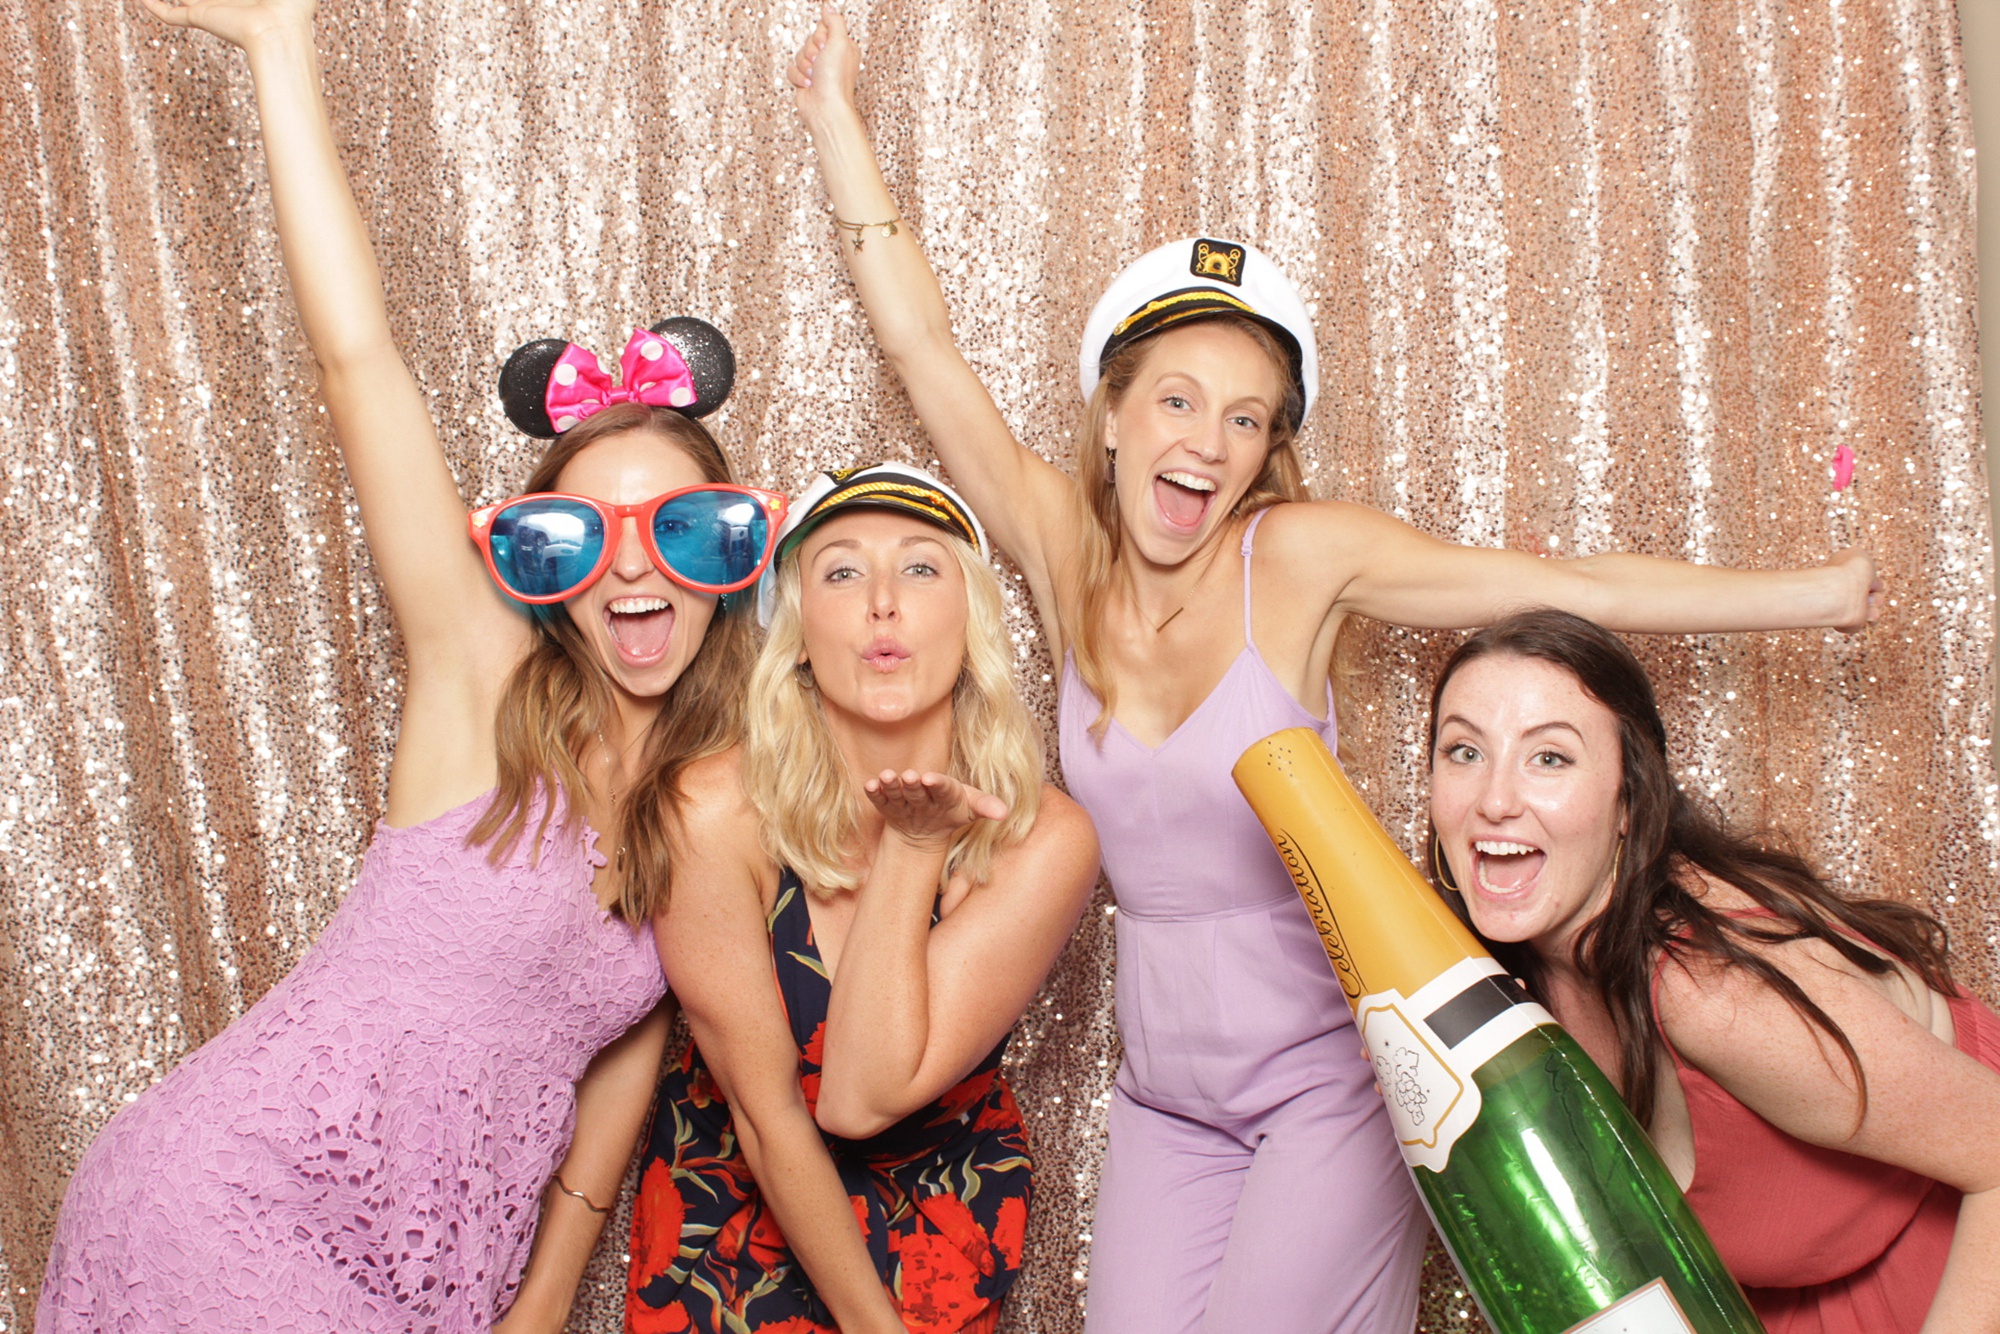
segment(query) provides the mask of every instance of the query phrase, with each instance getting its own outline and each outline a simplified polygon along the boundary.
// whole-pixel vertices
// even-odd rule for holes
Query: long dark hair
[[[626,875],[614,913],[629,923],[645,922],[664,907],[670,884],[671,854],[679,831],[680,775],[691,761],[726,748],[738,737],[741,689],[754,656],[753,594],[734,594],[716,609],[696,656],[671,687],[645,739],[642,776],[621,799],[615,830],[605,831],[611,847],[625,849]],[[561,603],[534,607],[535,643],[507,681],[494,719],[499,781],[493,799],[467,836],[468,845],[489,845],[489,859],[497,863],[520,842],[537,796],[588,791],[581,761],[615,707],[612,682]],[[733,482],[729,463],[715,440],[700,423],[670,409],[625,402],[605,409],[554,440],[527,481],[523,494],[551,490],[567,463],[588,446],[611,436],[643,430],[664,436],[687,454],[708,482]],[[554,812],[552,799],[544,808],[537,838]],[[571,797],[569,819],[580,820],[580,803]]]
[[[1865,1105],[1866,1085],[1855,1050],[1840,1028],[1792,979],[1761,955],[1760,947],[1807,939],[1823,942],[1870,976],[1886,976],[1900,961],[1937,991],[1952,994],[1944,930],[1930,915],[1892,900],[1844,898],[1830,889],[1802,859],[1767,836],[1733,834],[1714,810],[1674,783],[1668,765],[1665,730],[1646,671],[1617,636],[1588,620],[1561,611],[1541,610],[1514,615],[1467,638],[1440,669],[1431,698],[1429,748],[1435,765],[1440,696],[1457,670],[1480,657],[1508,655],[1547,662],[1565,670],[1617,719],[1622,763],[1620,800],[1628,821],[1624,850],[1606,907],[1575,939],[1573,963],[1598,991],[1618,1033],[1622,1096],[1643,1124],[1649,1124],[1654,1101],[1657,1020],[1651,982],[1659,960],[1707,958],[1747,970],[1831,1038],[1846,1056]],[[1730,917],[1689,892],[1691,866],[1745,894],[1769,915]],[[1487,942],[1493,953],[1544,1004],[1548,1000],[1542,960],[1527,943]],[[1439,887],[1456,911],[1470,922],[1460,895]],[[1436,866],[1437,834],[1429,835]]]

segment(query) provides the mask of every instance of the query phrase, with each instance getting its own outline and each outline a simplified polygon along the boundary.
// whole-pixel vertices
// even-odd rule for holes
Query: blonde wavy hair
[[[794,555],[777,570],[775,606],[762,649],[750,671],[743,708],[743,781],[747,796],[758,814],[762,847],[777,863],[794,871],[810,891],[822,896],[860,887],[859,845],[864,796],[830,731],[804,652],[801,561]],[[1035,822],[1041,791],[1043,760],[1039,728],[1014,689],[1010,642],[1004,628],[999,580],[969,543],[939,531],[964,576],[967,601],[965,657],[953,694],[949,775],[1008,803],[1008,815],[1000,821],[976,820],[957,836],[947,855],[941,885],[959,874],[978,884],[987,878],[995,852],[1024,838]]]
[[[499,777],[493,798],[466,837],[467,846],[484,846],[496,866],[520,843],[538,802],[553,792],[589,792],[582,761],[616,708],[613,682],[561,603],[533,607],[534,644],[507,681],[494,721]],[[668,691],[643,743],[642,775],[620,799],[613,829],[602,831],[609,847],[625,848],[627,873],[614,914],[630,924],[646,922],[666,907],[672,860],[680,832],[680,774],[697,758],[726,749],[737,737],[739,687],[754,649],[754,590],[745,590],[717,607],[696,655]],[[627,402],[605,409],[554,440],[525,484],[523,494],[552,490],[567,463],[594,442],[641,429],[664,437],[693,459],[706,482],[734,482],[727,458],[704,426],[674,410]],[[556,802],[543,799],[534,849],[554,815]],[[565,827],[580,825],[583,804],[570,798]]]
[[[1078,442],[1081,557],[1068,573],[1079,612],[1077,626],[1067,627],[1078,675],[1100,702],[1100,711],[1088,730],[1100,743],[1115,710],[1116,690],[1103,656],[1102,627],[1110,597],[1118,579],[1124,529],[1113,483],[1113,463],[1105,444],[1108,418],[1132,385],[1158,334],[1127,344],[1109,359],[1089,400]],[[1274,504],[1310,500],[1296,446],[1296,424],[1303,417],[1303,396],[1288,353],[1266,326],[1240,315],[1219,314],[1172,327],[1203,323],[1219,323],[1245,332],[1261,347],[1278,371],[1285,395],[1270,424],[1268,450],[1261,470],[1230,516],[1235,521]],[[1344,698],[1353,636],[1344,627],[1335,644],[1329,677],[1339,704]]]

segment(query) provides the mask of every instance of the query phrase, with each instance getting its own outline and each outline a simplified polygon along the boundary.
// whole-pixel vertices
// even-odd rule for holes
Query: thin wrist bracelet
[[[885,238],[894,236],[898,233],[899,217],[880,222],[852,222],[842,219],[835,215],[833,219],[836,227],[852,234],[854,248],[858,251],[863,248],[864,232],[871,228],[879,228]]]
[[[595,1213],[607,1216],[611,1211],[610,1206],[599,1206],[583,1193],[570,1188],[558,1172],[552,1176],[553,1183],[562,1193],[574,1197]]]

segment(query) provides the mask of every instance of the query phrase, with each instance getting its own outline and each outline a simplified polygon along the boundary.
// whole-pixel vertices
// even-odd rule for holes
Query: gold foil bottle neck
[[[1479,941],[1440,898],[1374,816],[1314,729],[1299,727],[1276,733],[1248,747],[1232,770],[1235,781],[1266,830],[1306,904],[1350,1002],[1390,989],[1408,996],[1449,967],[1463,959],[1490,957]]]

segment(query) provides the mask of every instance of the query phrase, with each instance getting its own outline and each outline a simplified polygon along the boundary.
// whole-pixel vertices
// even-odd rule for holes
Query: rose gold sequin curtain
[[[1687,780],[1745,820],[1777,820],[1846,887],[1912,898],[1946,918],[1964,977],[1993,995],[1996,955],[1987,485],[1977,447],[1972,152],[1951,0],[1550,0],[1155,0],[1086,4],[885,0],[856,14],[867,52],[866,101],[895,191],[945,279],[961,339],[1022,436],[1059,461],[1072,451],[1075,340],[1090,300],[1125,258],[1192,232],[1254,237],[1290,270],[1317,312],[1326,384],[1305,448],[1319,492],[1373,503],[1451,539],[1576,555],[1618,548],[1755,566],[1811,562],[1849,544],[1878,552],[1893,590],[1886,622],[1862,638],[1806,633],[1649,642]],[[380,808],[401,665],[278,264],[249,84],[240,58],[205,37],[170,35],[109,0],[0,0],[0,533],[0,1329],[26,1328],[65,1174],[104,1119],[262,993],[297,959],[343,896]],[[319,23],[338,135],[383,260],[399,338],[431,396],[468,503],[507,495],[534,457],[494,404],[495,367],[517,342],[556,333],[614,352],[629,326],[680,311],[708,316],[735,339],[743,380],[718,424],[749,481],[796,487],[813,467],[924,451],[851,296],[809,152],[778,79],[813,14],[699,0],[327,0]],[[1111,1069],[1109,899],[1101,899],[1019,1032],[1010,1060],[1042,1161],[1030,1261],[1008,1328],[1075,1331]],[[1374,631],[1346,733],[1387,823],[1415,841],[1424,686],[1449,637]],[[575,1328],[617,1329],[622,1245],[614,1232]],[[1051,685],[1024,593],[1014,603],[1023,684],[1051,724]],[[1433,1266],[1424,1326],[1476,1324],[1446,1268]],[[1829,464],[1841,444],[1859,458],[1854,487],[1836,495]]]

